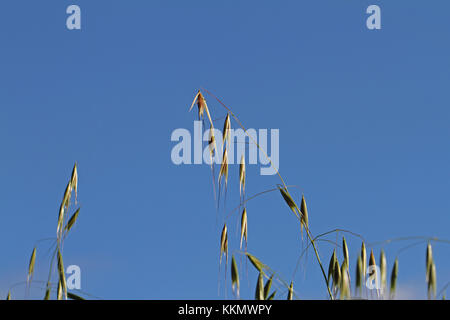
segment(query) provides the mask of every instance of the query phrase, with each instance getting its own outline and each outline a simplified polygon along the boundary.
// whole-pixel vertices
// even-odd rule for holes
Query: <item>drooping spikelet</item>
[[[232,289],[235,293],[237,297],[239,297],[239,293],[240,287],[239,277],[238,268],[233,254],[232,257],[231,275],[232,283]]]
[[[301,209],[301,232],[303,229],[304,226],[306,228],[304,229],[309,229],[309,225],[308,212],[305,199],[303,195],[302,194],[301,206],[300,211]]]
[[[242,249],[242,244],[244,238],[246,243],[247,243],[247,215],[246,208],[243,209],[241,220],[241,227],[240,244],[240,249]]]
[[[243,154],[241,157],[239,171],[239,191],[241,196],[241,192],[245,194],[245,183],[246,175],[245,162],[245,158]]]
[[[228,260],[228,241],[227,228],[226,224],[225,224],[222,230],[221,238],[220,243],[220,262],[221,264],[223,254],[225,254],[227,262]]]

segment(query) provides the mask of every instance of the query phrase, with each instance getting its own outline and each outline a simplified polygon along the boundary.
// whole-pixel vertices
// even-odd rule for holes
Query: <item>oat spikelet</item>
[[[377,284],[378,281],[378,277],[379,275],[377,273],[375,257],[374,258],[373,250],[371,250],[369,261],[369,267],[373,267],[371,269],[374,275],[374,279]],[[372,274],[368,275],[371,276]]]
[[[338,259],[336,258],[334,262],[333,272],[334,270],[333,279],[333,286],[334,288],[338,288],[340,287],[341,277],[341,268],[340,268]]]
[[[357,258],[356,271],[356,282],[355,286],[356,290],[356,295],[358,295],[358,292],[362,293],[362,277],[363,279],[362,272],[363,274],[362,267],[362,260],[360,255],[359,254]]]
[[[230,117],[230,116],[228,112],[224,123],[223,132],[223,146],[230,145],[231,124]]]
[[[287,189],[283,187],[279,187],[280,192],[283,197],[283,198],[291,210],[297,217],[298,218],[300,218],[297,213],[296,209],[296,205],[294,201],[290,195],[287,191]]]
[[[241,157],[239,171],[239,188],[240,194],[241,196],[241,192],[245,194],[245,185],[246,173],[245,162],[245,158],[243,154]]]
[[[225,182],[225,186],[227,185],[228,173],[228,155],[227,148],[225,148],[223,155],[222,162],[219,173],[219,185],[221,182],[223,178]]]
[[[226,234],[226,236],[224,248],[226,260],[226,264],[228,264],[228,234]]]
[[[60,234],[60,232],[62,228],[62,225],[64,221],[64,211],[65,213],[64,201],[60,206],[58,218],[57,231],[57,237],[59,240]]]
[[[192,109],[196,102],[197,102],[198,110],[198,115],[199,119],[203,119],[204,112],[206,112],[211,125],[212,127],[213,123],[207,106],[206,101],[200,90],[198,90],[198,92],[194,98],[194,99],[189,110],[189,111],[192,110]]]
[[[336,255],[336,251],[334,248],[333,253],[330,259],[329,265],[327,278],[328,282],[328,286],[329,284],[331,279],[334,274],[334,270],[335,262],[337,259]]]
[[[252,264],[258,271],[262,272],[263,268],[264,269],[268,267],[265,265],[258,259],[254,256],[247,252],[245,253],[249,260]]]
[[[69,208],[72,191],[73,190],[72,183],[73,179],[74,181],[75,179],[77,184],[78,178],[74,179],[72,173],[72,177],[71,179],[68,183],[65,190],[62,202],[60,206],[58,218],[57,233],[57,237],[59,240],[62,232],[62,231],[64,220],[65,213],[68,208]],[[76,173],[76,167],[74,169]],[[77,173],[76,176],[77,178]]]
[[[291,281],[288,292],[287,300],[293,300],[293,281]]]
[[[381,292],[383,293],[386,287],[387,283],[387,265],[385,253],[383,249],[381,249],[380,256],[380,278]]]
[[[61,281],[58,281],[57,294],[57,300],[63,300],[63,296],[62,289]]]
[[[433,261],[432,248],[431,243],[429,243],[427,244],[426,255],[426,280],[428,283],[429,279],[430,269]]]
[[[189,107],[189,111],[191,111],[196,102],[198,97],[201,93],[201,92],[199,89],[197,93],[195,96],[190,108]]]
[[[240,245],[240,249],[242,249],[242,245],[243,239],[245,239],[245,243],[247,243],[247,215],[246,208],[243,209],[241,220],[241,228]]]
[[[77,165],[76,162],[73,168],[71,179],[71,187],[73,190],[75,194],[75,203],[77,203],[77,199],[78,181]]]
[[[341,267],[341,273],[340,292],[341,292],[340,297],[342,299],[346,299],[350,297],[350,287],[348,273],[348,269],[347,260],[344,260]]]
[[[277,291],[276,290],[266,299],[269,300],[274,300],[275,296]]]
[[[301,232],[303,232],[303,226],[307,229],[309,229],[308,214],[306,203],[304,196],[302,194],[301,206],[300,211],[301,209]]]
[[[233,254],[232,256],[231,277],[232,281],[232,289],[235,293],[238,298],[239,298],[240,285],[239,278],[238,268]]]
[[[209,146],[211,162],[211,165],[213,165],[213,160],[215,153],[217,149],[216,140],[214,134],[214,127],[211,126],[210,129],[210,135],[208,144]]]
[[[429,274],[428,279],[429,277],[428,288],[428,299],[436,299],[436,292],[437,288],[436,283],[437,285],[436,278],[436,269],[434,261],[431,264],[430,271],[429,269]]]
[[[34,271],[36,256],[36,247],[33,248],[32,254],[30,258],[28,271],[27,282],[30,282],[32,278]]]
[[[57,261],[59,277],[59,281],[61,285],[62,289],[62,294],[64,295],[64,299],[67,300],[67,288],[64,270],[64,266],[62,256],[60,251],[58,247],[57,257]]]
[[[204,109],[204,105],[203,103],[204,99],[202,95],[200,90],[198,90],[197,94],[196,94],[189,110],[190,112],[197,101],[199,119],[201,119],[203,117]]]
[[[346,242],[345,237],[343,237],[342,244],[343,244],[342,249],[343,247],[343,253],[344,261],[346,261],[348,267],[349,261],[349,254],[348,247]]]
[[[391,274],[390,291],[390,299],[394,299],[395,297],[395,293],[397,280],[398,274],[398,258],[396,258]]]
[[[360,253],[362,265],[362,275],[363,281],[365,281],[367,269],[367,256],[366,249],[364,241],[363,240],[361,247],[361,251]]]
[[[220,265],[221,263],[223,254],[225,254],[227,261],[228,259],[228,243],[227,228],[226,224],[225,224],[222,230],[221,236],[220,247]]]
[[[44,300],[50,300],[51,286],[50,282],[47,282],[45,296],[44,295]]]
[[[72,300],[85,300],[85,299],[73,293],[69,292],[68,293],[68,298]]]
[[[72,192],[72,181],[69,181],[66,187],[65,192],[63,198],[63,204],[66,209],[68,209],[69,205],[70,205],[70,201]]]
[[[71,217],[66,225],[64,229],[66,232],[70,231],[71,227],[72,228],[76,221],[79,214],[80,209],[77,209],[76,211]]]
[[[263,274],[261,271],[259,274],[257,283],[255,293],[255,300],[264,300],[264,289]]]
[[[269,295],[271,287],[273,280],[274,275],[272,275],[268,280],[266,283],[266,285],[264,287],[264,299],[266,299],[266,301],[269,297]]]

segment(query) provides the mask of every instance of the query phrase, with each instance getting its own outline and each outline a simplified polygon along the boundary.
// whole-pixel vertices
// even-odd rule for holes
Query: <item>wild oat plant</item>
[[[66,239],[76,222],[81,208],[77,208],[70,216],[71,205],[77,205],[78,182],[78,174],[76,163],[73,168],[71,176],[64,191],[63,198],[58,211],[57,220],[56,237],[39,240],[33,248],[28,267],[26,282],[17,283],[10,288],[7,295],[7,300],[11,300],[14,295],[14,289],[21,285],[25,284],[26,288],[26,300],[28,297],[28,293],[31,287],[41,288],[44,292],[43,300],[49,300],[53,297],[58,300],[65,300],[69,299],[78,300],[83,300],[79,293],[69,292],[67,288],[63,258],[63,248],[65,239]],[[52,256],[50,261],[48,277],[46,281],[33,280],[37,254],[39,254],[38,245],[47,241],[51,241],[50,249],[52,250]]]
[[[238,175],[239,203],[236,210],[241,211],[240,220],[239,247],[231,256],[231,287],[236,298],[240,298],[240,279],[238,263],[235,254],[245,256],[258,273],[254,299],[259,300],[268,300],[285,298],[291,300],[297,297],[293,281],[288,282],[284,280],[272,269],[248,251],[248,214],[246,206],[247,202],[263,194],[270,192],[279,192],[281,198],[287,205],[289,210],[300,226],[301,239],[305,239],[306,246],[299,258],[299,261],[307,251],[312,249],[323,278],[323,284],[329,299],[395,299],[399,268],[399,261],[397,256],[388,277],[386,254],[383,249],[379,251],[378,265],[372,248],[368,257],[365,240],[362,236],[348,230],[334,229],[313,237],[309,224],[307,204],[303,194],[299,206],[289,190],[294,187],[286,184],[280,173],[276,170],[280,183],[272,189],[260,192],[250,197],[246,197],[246,167],[244,154],[241,156]],[[29,263],[26,281],[13,285],[7,295],[7,300],[13,299],[15,287],[25,284],[28,292],[31,286],[36,286],[44,291],[43,300],[49,300],[53,297],[58,300],[74,299],[83,301],[83,292],[68,292],[64,270],[63,253],[64,242],[78,218],[80,208],[69,214],[72,205],[77,206],[78,176],[77,167],[75,163],[70,178],[65,189],[62,201],[59,207],[56,232],[56,237],[40,240],[33,248]],[[205,93],[214,98],[226,112],[222,134],[222,145],[218,148],[214,134],[214,123],[204,95],[201,90],[197,92],[189,110],[196,105],[198,110],[198,119],[204,121],[205,112],[209,124],[210,134],[208,143],[215,201],[219,212],[221,193],[226,199],[229,171],[228,150],[232,145],[230,134],[233,122],[244,131],[250,142],[260,150],[272,165],[271,159],[252,137],[229,107],[208,90],[202,89]],[[371,245],[386,244],[396,241],[419,240],[406,248],[420,244],[426,244],[425,267],[425,277],[428,299],[444,299],[449,282],[437,293],[436,267],[432,251],[432,242],[450,243],[450,241],[431,237],[408,237],[385,240]],[[346,234],[361,240],[361,248],[352,259],[344,235],[341,243],[335,242],[326,271],[317,246],[318,241],[331,234]],[[46,281],[39,281],[33,279],[39,244],[46,240],[51,240],[52,256],[50,260],[48,277]],[[228,273],[229,251],[229,232],[225,221],[220,235],[219,256],[219,272],[221,264],[225,264],[226,275]],[[355,264],[355,275],[353,289],[350,273],[351,259]],[[365,284],[368,279],[380,284],[370,291]],[[216,168],[214,158],[221,154],[218,177],[215,176]]]
[[[297,186],[288,186],[278,170],[276,170],[280,183],[272,189],[260,192],[250,197],[246,197],[246,167],[244,154],[242,155],[236,176],[240,184],[235,190],[239,189],[239,203],[234,211],[241,211],[239,248],[231,255],[231,287],[236,298],[240,298],[240,275],[236,255],[240,255],[247,258],[259,274],[255,288],[255,300],[290,299],[296,298],[293,281],[286,282],[275,271],[249,252],[247,247],[248,237],[248,214],[246,206],[247,202],[263,194],[270,192],[278,192],[293,216],[299,222],[301,236],[306,246],[299,259],[311,248],[314,253],[315,259],[323,278],[323,285],[329,299],[395,299],[398,279],[399,265],[398,257],[396,257],[389,277],[385,252],[381,248],[378,261],[372,248],[368,257],[365,240],[362,236],[348,230],[336,229],[314,236],[310,228],[306,201],[303,194],[299,204],[295,201],[289,189]],[[226,197],[228,186],[229,166],[228,151],[234,141],[230,141],[230,131],[233,123],[243,130],[249,139],[249,143],[254,144],[267,159],[271,166],[272,162],[268,155],[248,133],[246,129],[235,113],[210,91],[203,89],[197,92],[191,105],[189,111],[196,105],[198,110],[198,119],[205,123],[204,113],[206,113],[209,126],[209,139],[208,143],[213,179],[213,188],[218,213],[220,209],[220,196]],[[450,282],[443,286],[441,290],[437,292],[436,266],[432,254],[432,242],[450,243],[450,241],[429,237],[407,237],[394,239],[371,244],[371,246],[388,244],[395,241],[418,241],[404,248],[408,248],[421,244],[426,245],[426,261],[425,268],[428,299],[445,299],[445,293]],[[354,257],[350,256],[346,239],[344,235],[340,243],[334,242],[335,249],[331,252],[327,272],[319,253],[317,242],[322,240],[332,242],[323,238],[333,234],[345,234],[352,237],[361,242],[361,248]],[[212,120],[212,116],[206,101],[205,94],[213,98],[226,113],[222,133],[222,145],[218,147],[214,134],[214,122],[221,119]],[[228,271],[229,251],[229,232],[226,222],[232,215],[224,215],[224,224],[220,235],[219,256],[219,273],[222,263]],[[355,277],[353,282],[350,273],[350,266],[355,262]],[[375,284],[372,289],[367,287],[367,282]],[[276,283],[278,289],[271,291],[272,285]],[[218,177],[215,176],[216,169],[215,165],[219,166]],[[212,161],[216,157],[221,155],[221,161]]]

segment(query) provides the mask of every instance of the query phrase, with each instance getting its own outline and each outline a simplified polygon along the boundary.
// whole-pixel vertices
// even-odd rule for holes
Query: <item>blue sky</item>
[[[449,136],[450,26],[448,1],[194,1],[15,1],[3,1],[0,6],[0,212],[2,219],[0,226],[0,295],[6,296],[9,286],[26,278],[28,260],[36,240],[55,235],[59,204],[74,162],[78,161],[80,217],[64,247],[65,265],[78,264],[82,272],[82,290],[101,298],[124,299],[224,299],[224,273],[218,277],[219,239],[224,210],[217,215],[211,187],[211,174],[207,165],[176,166],[171,161],[171,132],[178,128],[192,129],[196,114],[187,111],[198,88],[204,87],[218,95],[235,112],[247,127],[280,129],[280,172],[288,184],[298,185],[307,199],[312,234],[318,234],[339,227],[362,234],[368,244],[386,239],[408,236],[433,236],[449,240],[450,180],[448,140]],[[270,193],[248,203],[249,250],[290,282],[301,247],[297,223],[278,193]],[[425,242],[400,254],[399,284],[406,297],[425,297]],[[326,289],[311,251],[293,280],[298,298],[326,298]],[[449,244],[433,244],[439,289],[450,280]],[[248,167],[247,195],[273,188],[279,181],[276,176],[259,176],[257,166]],[[82,7],[82,31],[66,30],[66,7],[72,3]],[[383,29],[374,31],[366,29],[366,8],[371,4],[381,5]],[[231,167],[226,213],[238,205],[238,168]],[[35,279],[44,279],[48,270],[48,243],[39,245]],[[248,264],[248,276],[242,279],[241,296],[252,299],[257,275]],[[238,249],[237,216],[230,218],[230,254]],[[414,241],[385,245],[389,269],[398,250]],[[207,96],[213,119],[225,116],[224,109]],[[333,246],[323,241],[318,247],[323,261],[327,265]],[[360,240],[348,235],[352,269]],[[15,287],[13,297],[24,297],[24,287]],[[39,298],[43,292],[36,288],[32,294]],[[378,259],[380,246],[373,246]]]

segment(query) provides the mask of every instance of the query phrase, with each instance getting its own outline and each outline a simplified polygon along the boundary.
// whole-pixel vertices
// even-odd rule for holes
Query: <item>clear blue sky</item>
[[[82,290],[103,298],[126,299],[224,299],[223,282],[218,296],[218,253],[223,210],[217,218],[208,166],[175,166],[171,161],[171,132],[178,127],[191,130],[196,114],[187,112],[196,90],[202,86],[214,92],[237,113],[248,128],[280,128],[280,172],[289,184],[300,186],[308,202],[311,232],[318,234],[339,227],[362,234],[368,243],[401,236],[433,236],[449,239],[450,185],[450,108],[450,26],[448,1],[143,1],[14,1],[0,3],[0,253],[0,296],[5,296],[10,285],[26,278],[28,260],[36,240],[55,235],[59,203],[75,160],[79,166],[79,202],[82,208],[78,221],[64,247],[65,265],[78,264],[82,271]],[[278,193],[271,193],[248,203],[249,250],[290,282],[301,247],[297,223]],[[399,281],[405,297],[425,297],[425,243],[400,253]],[[326,298],[326,290],[311,251],[293,281],[299,298]],[[434,248],[439,289],[450,280],[450,245],[435,243]],[[276,176],[259,176],[257,166],[248,167],[247,195],[271,188],[280,182]],[[68,31],[65,26],[67,5],[78,4],[82,11],[82,31]],[[382,30],[371,31],[366,28],[366,7],[378,3],[382,11]],[[45,279],[48,268],[47,243],[42,243],[38,250],[35,279]],[[231,168],[227,213],[237,205],[237,166]],[[247,278],[242,279],[242,297],[253,298],[256,274],[249,264]],[[399,248],[415,241],[386,245],[389,270]],[[237,250],[236,216],[230,219],[230,251]],[[348,235],[352,266],[361,241]],[[326,266],[333,246],[323,241],[318,247]],[[216,102],[207,97],[214,118],[226,114]],[[12,294],[23,298],[23,287],[17,287]],[[380,246],[374,246],[377,259]]]

